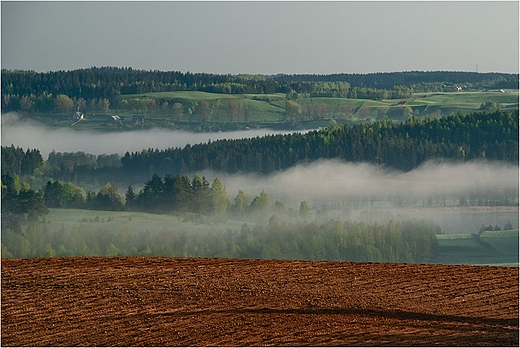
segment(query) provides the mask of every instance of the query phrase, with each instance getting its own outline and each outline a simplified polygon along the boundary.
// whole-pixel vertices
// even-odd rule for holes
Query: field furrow
[[[518,346],[518,268],[465,266],[359,263],[218,259],[182,259],[130,257],[114,258],[3,259],[2,264],[2,346],[114,346],[248,346],[355,345],[383,345]]]

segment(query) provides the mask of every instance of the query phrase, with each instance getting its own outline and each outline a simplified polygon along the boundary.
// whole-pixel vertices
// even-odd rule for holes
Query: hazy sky
[[[487,72],[519,73],[519,1],[408,2],[371,2],[163,2],[60,2],[1,2],[1,68],[42,71],[69,70],[94,66],[130,67],[138,69],[187,72],[276,74],[281,73],[360,73],[419,70],[424,71],[440,70],[473,71]]]

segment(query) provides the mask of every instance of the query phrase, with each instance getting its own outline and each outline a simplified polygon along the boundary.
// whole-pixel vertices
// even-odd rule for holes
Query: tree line
[[[263,94],[284,93],[289,101],[298,97],[332,97],[374,99],[407,98],[414,92],[437,91],[451,91],[456,84],[478,88],[518,88],[518,75],[497,73],[441,72],[408,72],[365,74],[295,75],[249,75],[245,74],[233,75],[226,75],[172,71],[167,72],[139,70],[128,68],[105,67],[40,73],[30,71],[1,69],[2,111],[49,112],[67,113],[79,106],[83,111],[96,112],[106,112],[111,108],[124,108],[120,103],[120,95],[175,91],[199,91],[230,94]]]
[[[134,231],[128,226],[116,232],[112,229],[108,230],[103,225],[118,223],[112,216],[99,225],[82,223],[68,231],[62,228],[56,231],[50,231],[45,224],[29,224],[22,233],[14,233],[10,229],[2,230],[2,257],[22,257],[87,256],[156,256],[179,257],[224,257],[266,259],[285,259],[378,262],[403,262],[426,263],[435,255],[437,244],[436,235],[440,228],[432,222],[421,220],[397,221],[392,219],[386,223],[369,223],[350,221],[330,220],[319,223],[315,221],[281,222],[276,215],[272,215],[267,225],[258,224],[254,226],[244,224],[239,231],[230,229],[223,231],[215,228],[204,234],[197,233],[191,234],[165,229],[151,233],[150,231]]]
[[[413,87],[415,92],[434,91],[446,91],[446,88],[451,88],[455,85],[471,87],[488,88],[507,88],[518,89],[518,74],[490,73],[485,73],[454,71],[430,71],[426,72],[418,71],[408,71],[406,72],[386,72],[362,74],[350,74],[346,73],[322,75],[316,74],[280,74],[276,76],[278,80],[289,82],[325,82],[348,81],[351,86],[372,88],[391,89],[397,86]]]
[[[12,176],[7,174],[1,176],[1,230],[8,229],[16,233],[21,233],[21,223],[26,221],[31,222],[37,221],[40,217],[47,214],[48,210],[41,190],[33,190],[27,183],[20,181],[20,177],[17,175]]]
[[[346,261],[395,262],[427,262],[435,255],[437,244],[435,235],[441,232],[437,225],[423,220],[397,221],[390,217],[387,224],[378,221],[360,222],[321,219],[311,220],[310,209],[306,201],[301,201],[299,211],[285,208],[281,201],[271,202],[267,193],[263,191],[251,200],[240,190],[234,199],[230,201],[225,187],[217,177],[211,184],[204,177],[196,174],[191,182],[185,175],[166,174],[163,178],[155,173],[137,194],[130,185],[123,199],[115,185],[108,183],[97,192],[86,191],[69,182],[50,181],[40,190],[33,190],[16,175],[12,176],[7,174],[2,177],[2,257],[39,257],[91,255],[106,256],[138,255],[147,256],[173,256],[264,258]],[[90,220],[82,219],[81,224],[69,233],[62,228],[58,231],[48,231],[45,223],[36,222],[48,213],[48,208],[73,208],[112,211],[130,210],[158,213],[174,212],[181,213],[190,221],[212,224],[228,217],[236,219],[259,217],[258,221],[264,221],[270,216],[268,225],[258,223],[254,226],[244,224],[240,230],[213,230],[204,236],[197,234],[189,235],[167,230],[152,235],[149,231],[135,232],[127,227],[118,232],[108,231],[102,227],[98,229],[86,224]],[[112,223],[115,219],[110,216],[105,223]],[[96,217],[92,222],[105,222]]]
[[[9,228],[17,233],[21,232],[20,227],[23,223],[36,221],[48,213],[48,208],[84,209],[106,211],[136,211],[156,213],[190,213],[198,216],[221,217],[240,217],[247,213],[257,213],[267,210],[272,207],[267,194],[264,190],[250,201],[241,189],[232,203],[229,199],[226,188],[219,178],[215,178],[210,185],[205,177],[196,173],[191,181],[186,175],[173,175],[168,173],[163,178],[156,174],[146,181],[141,189],[136,193],[130,184],[125,194],[121,194],[115,184],[109,182],[96,192],[77,186],[71,182],[49,181],[39,190],[34,190],[17,175],[4,174],[1,178],[2,190],[2,228]],[[280,212],[283,208],[283,204],[277,201],[273,206]]]
[[[81,151],[75,152],[59,152],[53,151],[48,154],[47,160],[44,160],[38,149],[28,149],[25,151],[20,147],[12,145],[1,147],[1,175],[18,175],[25,181],[33,186],[40,186],[45,184],[49,179],[86,184],[90,184],[96,181],[106,182],[113,181],[115,177],[119,173],[113,171],[121,166],[121,157],[117,154],[109,154],[93,155]],[[93,178],[93,182],[86,182],[80,178],[84,177],[80,174],[78,179],[78,173],[83,173],[84,169],[90,173],[96,172],[97,178]]]
[[[230,140],[220,140],[202,144],[188,145],[183,148],[149,149],[125,154],[121,159],[121,174],[126,175],[141,175],[152,170],[159,173],[189,173],[208,169],[233,173],[240,172],[248,172],[267,174],[286,169],[299,163],[328,158],[335,158],[351,162],[367,162],[404,171],[408,171],[429,160],[442,158],[463,161],[478,159],[495,160],[518,163],[518,109],[514,112],[474,113],[464,116],[459,114],[439,119],[420,120],[412,118],[404,123],[398,124],[388,120],[351,126],[347,125],[339,125],[320,130],[311,131],[304,134],[299,133],[272,135],[248,139]]]

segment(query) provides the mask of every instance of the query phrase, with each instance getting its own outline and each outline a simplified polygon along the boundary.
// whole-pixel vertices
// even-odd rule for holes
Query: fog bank
[[[240,131],[224,132],[198,133],[160,129],[99,133],[54,127],[50,127],[38,122],[20,118],[17,113],[12,112],[1,115],[2,134],[1,141],[1,146],[9,146],[13,145],[21,147],[25,150],[29,148],[38,148],[44,159],[47,159],[49,153],[53,151],[60,152],[76,152],[81,151],[95,155],[106,154],[117,154],[122,155],[126,152],[133,152],[151,148],[165,149],[178,147],[182,148],[188,144],[206,143],[210,140],[250,138],[272,134],[287,134],[293,132],[285,131],[278,131],[267,129],[257,129]]]
[[[263,189],[276,199],[284,197],[290,201],[311,200],[326,200],[342,198],[368,200],[372,199],[389,199],[418,200],[430,197],[451,197],[460,198],[469,192],[498,192],[507,191],[518,196],[518,184],[519,170],[517,166],[501,162],[476,162],[455,163],[430,161],[409,172],[402,172],[388,169],[365,163],[344,162],[337,160],[321,160],[310,163],[297,165],[285,171],[266,176],[250,174],[232,175],[207,171],[202,173],[208,178],[219,177],[226,185],[229,193],[234,193],[236,189],[257,193]]]
[[[477,233],[483,224],[502,227],[507,223],[511,223],[516,230],[519,226],[518,205],[506,207],[468,207],[460,206],[460,199],[470,199],[472,195],[486,199],[501,199],[506,196],[514,202],[518,202],[519,179],[519,170],[518,166],[500,162],[476,162],[456,163],[431,161],[409,172],[402,172],[391,170],[365,163],[350,163],[337,160],[322,160],[311,163],[297,165],[285,171],[268,176],[263,176],[251,174],[233,175],[208,171],[201,173],[211,180],[217,176],[225,183],[231,202],[236,197],[238,190],[243,190],[250,201],[263,190],[268,193],[271,203],[280,200],[288,208],[293,208],[297,213],[301,201],[307,201],[316,217],[321,216],[329,218],[354,219],[387,223],[391,218],[420,219],[431,220],[438,224],[445,233]]]

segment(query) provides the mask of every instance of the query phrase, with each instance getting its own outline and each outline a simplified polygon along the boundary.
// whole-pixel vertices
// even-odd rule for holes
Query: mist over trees
[[[107,184],[96,193],[88,192],[85,200],[82,189],[70,183],[50,182],[40,191],[32,190],[16,176],[2,176],[2,257],[106,256],[227,257],[373,262],[402,262],[427,263],[435,257],[438,245],[436,235],[441,233],[440,227],[431,221],[414,219],[373,211],[362,212],[359,221],[332,219],[324,212],[311,212],[307,201],[301,201],[299,211],[284,207],[283,201],[272,202],[264,190],[251,199],[241,189],[231,201],[224,184],[217,178],[210,184],[203,176],[195,175],[191,181],[184,175],[166,174],[164,178],[154,174],[137,195],[129,185],[124,201],[115,185]],[[134,229],[131,223],[120,224],[109,212],[108,218],[81,219],[81,210],[76,211],[80,223],[68,229],[49,228],[45,220],[37,222],[38,217],[46,216],[47,210],[46,204],[53,207],[82,207],[100,212],[124,210],[170,213],[174,211],[187,222],[207,225],[208,233],[187,233],[174,227],[154,231]],[[220,229],[217,223],[227,218],[253,222],[244,223],[239,229]],[[483,225],[481,231],[501,229],[497,226],[488,228]],[[513,229],[508,222],[503,229]]]
[[[40,187],[46,184],[48,180],[56,180],[86,187],[99,183],[114,182],[122,187],[146,181],[155,173],[161,176],[195,173],[207,170],[226,173],[252,173],[266,175],[285,170],[299,164],[312,162],[321,159],[333,159],[353,163],[367,163],[407,172],[431,160],[440,159],[462,162],[477,160],[486,161],[500,161],[518,165],[518,110],[511,112],[497,110],[491,113],[484,111],[463,116],[459,114],[438,119],[419,120],[412,118],[402,124],[388,120],[351,126],[340,125],[304,133],[283,134],[243,139],[210,141],[181,148],[147,149],[137,152],[128,152],[122,157],[116,154],[96,156],[82,152],[65,153],[51,152],[45,162],[38,149],[24,149],[13,146],[2,146],[2,174],[18,175],[33,186]]]
[[[398,221],[391,219],[387,222],[358,222],[335,219],[317,219],[306,200],[299,203],[299,210],[286,209],[281,201],[272,202],[264,189],[251,199],[241,189],[234,197],[228,195],[228,191],[221,180],[216,177],[211,184],[204,176],[196,174],[191,181],[186,175],[168,173],[162,177],[155,173],[144,184],[143,188],[137,192],[129,185],[124,196],[115,185],[108,183],[97,192],[83,190],[71,182],[49,181],[39,190],[31,190],[28,184],[21,181],[19,175],[2,175],[2,257],[40,257],[88,255],[108,256],[141,255],[141,256],[266,258],[374,262],[427,262],[434,257],[437,246],[436,236],[441,230],[434,223],[420,220]],[[49,230],[45,222],[35,222],[46,215],[47,207],[89,209],[99,211],[143,211],[157,213],[181,213],[185,220],[197,224],[206,224],[211,231],[206,234],[189,234],[166,229],[154,233],[128,228],[106,230],[102,224],[98,227],[92,226],[92,222],[115,223],[112,216],[105,221],[97,217],[93,220],[81,219],[81,223],[71,230]],[[244,225],[238,230],[228,229],[224,231],[209,227],[228,218],[258,222]]]
[[[107,231],[101,222],[98,228],[83,223],[73,230],[48,231],[46,224],[32,224],[27,226],[23,234],[15,233],[9,229],[2,229],[2,257],[107,256],[157,256],[180,257],[220,257],[316,260],[374,262],[407,262],[426,263],[434,256],[437,246],[436,235],[439,231],[439,227],[431,222],[420,220],[399,221],[391,220],[387,223],[370,223],[335,220],[329,220],[321,223],[315,222],[280,222],[274,214],[268,224],[251,226],[244,224],[240,230],[212,230],[205,234],[188,234],[167,229],[153,234],[148,231],[135,231],[127,227],[117,232]],[[118,223],[110,218],[104,224]]]
[[[409,171],[427,161],[438,158],[450,159],[456,161],[465,161],[477,159],[506,161],[512,163],[518,163],[518,112],[507,112],[497,111],[493,113],[474,113],[466,116],[456,115],[439,119],[419,120],[413,118],[402,124],[386,121],[351,126],[347,125],[340,125],[321,130],[311,131],[304,134],[270,135],[260,138],[236,140],[221,140],[179,148],[162,150],[150,149],[139,152],[127,153],[121,159],[121,175],[142,175],[151,168],[156,172],[184,173],[200,171],[209,169],[231,173],[244,172],[267,174],[286,169],[298,163],[313,161],[318,159],[335,158],[351,162],[365,162],[405,171]]]
[[[272,205],[267,193],[263,190],[250,201],[241,189],[233,201],[229,200],[226,188],[218,177],[210,184],[205,177],[196,174],[191,181],[184,175],[175,176],[168,174],[163,178],[154,173],[137,195],[129,185],[124,201],[117,188],[109,183],[102,187],[97,194],[89,191],[86,195],[82,189],[69,182],[49,181],[41,191],[32,190],[16,176],[2,175],[2,257],[42,257],[88,255],[111,256],[136,255],[177,257],[182,256],[299,259],[312,260],[411,262],[427,262],[434,254],[436,246],[435,234],[441,230],[431,222],[419,221],[398,222],[392,219],[387,225],[376,223],[358,223],[350,221],[330,220],[323,222],[307,221],[310,209],[306,201],[301,202],[299,212],[284,208],[283,202],[277,201]],[[37,219],[48,214],[47,206],[54,208],[79,208],[110,211],[132,210],[162,213],[175,211],[190,213],[197,223],[202,216],[246,218],[253,216],[271,216],[267,225],[257,223],[254,227],[244,224],[240,230],[213,230],[204,235],[191,235],[165,230],[158,234],[147,231],[135,231],[125,228],[118,232],[108,232],[102,228],[96,230],[81,223],[78,231],[48,231],[45,221],[36,224]],[[92,222],[106,222],[96,217]],[[29,222],[23,230],[21,223],[25,221]],[[109,217],[106,223],[113,223],[113,217]],[[296,222],[290,222],[291,215]]]
[[[519,164],[519,111],[503,111],[495,101],[482,102],[479,112],[440,117],[440,110],[429,119],[418,119],[411,106],[396,101],[391,113],[381,107],[377,112],[377,122],[367,123],[373,116],[367,104],[336,104],[328,112],[344,122],[355,113],[360,123],[337,125],[304,133],[282,134],[232,140],[228,139],[164,149],[149,148],[123,154],[92,155],[84,152],[50,152],[46,160],[37,148],[23,149],[14,145],[1,147],[2,257],[107,256],[225,257],[384,262],[429,262],[435,254],[440,227],[431,221],[417,220],[354,221],[331,218],[326,209],[343,209],[342,213],[348,214],[347,199],[356,204],[388,199],[396,206],[418,206],[411,192],[415,177],[404,175],[431,162],[507,164],[506,184],[490,187],[466,186],[449,196],[452,205],[518,205],[518,186],[510,185],[511,167]],[[225,75],[134,70],[130,68],[95,68],[42,73],[1,70],[2,110],[26,113],[52,113],[69,114],[77,110],[105,114],[111,110],[124,110],[128,113],[158,111],[173,115],[176,122],[197,123],[203,128],[216,116],[237,125],[240,119],[247,121],[252,110],[233,100],[222,102],[164,100],[139,95],[150,92],[193,91],[227,94],[255,94],[248,98],[266,101],[270,107],[281,109],[288,125],[303,121],[322,122],[327,118],[327,104],[321,101],[309,102],[304,98],[405,99],[417,92],[451,91],[459,85],[469,89],[518,88],[518,74],[450,72],[412,72],[365,74],[299,75]],[[286,173],[294,168],[304,174],[303,165],[331,159],[338,163],[363,164],[371,167],[360,174],[373,173],[372,168],[403,173],[403,182],[396,183],[395,176],[378,176],[366,185],[392,185],[404,192],[376,195],[388,187],[375,188],[369,193],[365,185],[348,196],[336,186],[322,195],[329,195],[319,203],[311,193],[324,188],[317,185],[285,188],[300,191],[310,196],[294,199],[287,209],[285,199],[268,195],[281,186],[259,187],[255,194],[237,178],[246,175],[277,180],[276,173]],[[74,209],[81,211],[174,214],[183,223],[207,226],[209,232],[188,234],[169,227],[159,231],[135,230],[130,227],[106,229],[107,224],[114,224],[114,218],[78,219],[79,223],[70,229],[51,230],[45,219],[50,210]],[[423,206],[446,206],[446,191],[454,186],[438,187],[441,192],[423,191]],[[218,173],[235,179],[232,192],[218,176],[208,181],[204,172]],[[239,222],[240,228],[218,229],[227,219]],[[501,228],[483,225],[480,232]],[[275,101],[267,94],[284,93]],[[354,179],[351,166],[346,179]],[[324,175],[318,179],[325,182],[331,178]],[[390,116],[403,122],[390,121]],[[416,179],[417,186],[425,183]],[[513,229],[510,223],[503,228]]]

